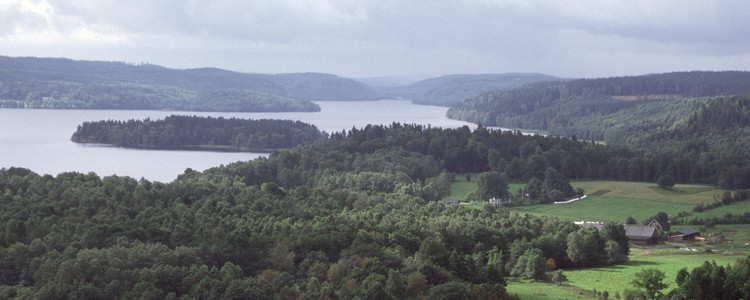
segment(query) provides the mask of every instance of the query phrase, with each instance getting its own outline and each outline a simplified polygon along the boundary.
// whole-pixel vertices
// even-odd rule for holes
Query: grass
[[[690,215],[683,218],[681,220],[689,221],[698,218],[706,219],[708,218],[721,217],[728,213],[735,215],[750,212],[750,201],[741,201],[726,205],[722,206],[712,209]],[[714,202],[705,203],[705,204],[710,204]]]
[[[702,202],[706,204],[713,203],[715,197],[720,197],[723,191],[707,185],[690,185],[678,184],[671,190],[666,190],[658,188],[655,183],[633,182],[609,181],[582,181],[570,183],[574,187],[579,187],[584,189],[587,195],[591,195],[607,197],[612,197],[631,198],[685,204],[691,204],[694,206]]]
[[[594,290],[601,292],[608,291],[612,300],[617,292],[621,295],[625,289],[635,289],[630,283],[636,273],[644,268],[656,268],[665,273],[665,281],[669,286],[661,292],[665,293],[676,287],[675,278],[678,271],[683,268],[690,270],[701,265],[705,261],[714,261],[719,265],[733,264],[736,260],[745,257],[741,255],[730,255],[708,254],[704,252],[689,252],[675,248],[668,249],[635,249],[631,251],[630,261],[625,264],[606,267],[563,271],[568,280],[562,286],[554,284],[509,278],[507,288],[508,294],[517,294],[522,299],[596,299]]]
[[[468,173],[471,177],[471,181],[466,182],[466,173],[456,174],[456,180],[451,183],[451,187],[449,196],[447,198],[453,199],[466,200],[468,195],[478,189],[476,181],[479,173]],[[514,193],[520,189],[525,185],[521,183],[511,183],[508,190],[510,193]]]
[[[586,199],[567,204],[557,205],[537,205],[513,207],[520,212],[541,215],[549,215],[571,220],[602,221],[611,221],[624,222],[629,215],[639,221],[646,220],[661,210],[671,216],[675,216],[681,212],[689,212],[699,203],[713,203],[715,197],[719,197],[723,192],[710,186],[700,185],[676,185],[673,190],[662,190],[652,183],[608,181],[581,181],[570,183],[575,187],[583,188],[589,197]]]
[[[632,198],[600,196],[590,196],[588,198],[567,204],[553,205],[555,204],[523,206],[513,207],[520,212],[529,213],[539,215],[548,215],[570,220],[603,221],[609,221],[624,222],[629,215],[639,221],[648,219],[660,211],[666,212],[669,215],[675,215],[683,211],[690,211],[695,205],[670,202],[664,202],[651,200]]]
[[[477,184],[474,182],[459,181],[451,183],[451,190],[450,195],[446,198],[454,199],[465,200],[470,193],[477,190]]]
[[[530,280],[513,280],[509,279],[506,290],[509,295],[518,295],[520,299],[545,300],[568,299],[596,299],[592,292],[574,286],[566,285],[559,285],[551,283],[537,282]]]
[[[655,268],[665,273],[665,281],[669,285],[663,292],[667,292],[676,287],[675,278],[678,271],[683,268],[690,270],[701,265],[705,261],[714,261],[719,265],[733,264],[738,259],[744,256],[729,256],[714,254],[706,254],[705,252],[696,254],[647,256],[631,256],[628,263],[621,265],[564,272],[569,284],[587,290],[608,291],[612,297],[618,291],[621,295],[624,289],[635,289],[629,283],[634,278],[634,274],[644,268]],[[669,250],[672,251],[683,251],[681,250]]]

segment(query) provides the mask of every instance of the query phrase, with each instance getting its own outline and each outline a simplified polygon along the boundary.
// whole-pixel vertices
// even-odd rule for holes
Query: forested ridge
[[[311,143],[326,138],[325,133],[319,131],[315,126],[298,121],[284,120],[247,120],[234,118],[185,116],[171,115],[162,120],[142,120],[85,122],[77,128],[76,132],[72,135],[71,140],[78,143],[92,143],[109,144],[122,147],[156,149],[192,149],[248,151],[265,151],[292,147],[305,143]]]
[[[391,97],[409,99],[416,104],[444,106],[451,106],[465,99],[487,92],[495,90],[506,90],[518,87],[528,83],[546,81],[555,81],[560,79],[552,76],[532,73],[502,73],[500,74],[480,74],[476,75],[460,74],[442,76],[423,80],[406,86],[392,87],[383,87],[376,89],[384,95]]]
[[[16,58],[0,56],[0,107],[22,108],[129,109],[173,109],[224,111],[319,111],[318,107],[309,100],[375,100],[381,98],[375,91],[361,83],[334,75],[309,73],[291,74],[249,74],[210,68],[180,70],[147,64],[129,64],[116,62],[80,61],[57,58]],[[237,99],[224,98],[230,94],[216,91],[237,91],[252,99],[237,106],[225,106],[226,102]],[[214,107],[214,101],[224,102]],[[206,98],[207,94],[214,97]]]
[[[692,102],[684,99],[741,94],[750,92],[750,72],[701,72],[693,71],[639,76],[573,80],[564,82],[554,82],[534,83],[508,91],[493,91],[466,100],[452,107],[448,112],[448,117],[493,126],[545,130],[554,135],[571,136],[575,135],[579,138],[617,143],[626,140],[631,128],[640,129],[644,126],[650,128],[672,125],[669,121],[681,117],[692,110]],[[642,114],[644,110],[649,112],[645,115]]]

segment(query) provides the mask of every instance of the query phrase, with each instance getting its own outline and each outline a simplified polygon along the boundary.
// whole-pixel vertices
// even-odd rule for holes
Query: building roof
[[[450,204],[455,204],[460,202],[460,200],[456,199],[444,199],[445,203]]]
[[[651,238],[656,230],[656,227],[651,226],[633,225],[629,225],[625,224],[624,227],[626,232],[626,236],[630,239],[639,240],[645,240]]]

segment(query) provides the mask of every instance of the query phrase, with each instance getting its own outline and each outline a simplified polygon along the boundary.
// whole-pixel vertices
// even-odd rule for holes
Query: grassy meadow
[[[713,261],[721,265],[731,264],[750,253],[750,225],[719,225],[708,229],[697,226],[674,226],[674,231],[689,228],[698,228],[708,240],[704,243],[675,244],[671,246],[652,248],[631,247],[630,261],[626,264],[606,267],[563,271],[569,280],[562,286],[553,283],[539,282],[509,278],[507,288],[508,294],[517,294],[522,299],[596,299],[595,291],[608,291],[612,300],[618,292],[621,296],[625,289],[635,289],[630,284],[634,274],[645,267],[656,268],[666,273],[665,280],[670,286],[662,292],[667,292],[676,286],[674,280],[677,273],[681,268],[693,269],[706,261]],[[515,206],[510,209],[525,213],[553,216],[570,220],[603,221],[624,222],[629,215],[639,221],[647,220],[661,210],[671,217],[683,212],[690,212],[699,203],[709,204],[721,197],[722,190],[703,185],[676,185],[673,190],[662,190],[652,183],[604,181],[582,181],[570,183],[574,187],[584,188],[588,198],[571,203],[558,205],[551,204],[541,205]],[[721,216],[728,212],[741,213],[750,211],[750,200],[694,214],[686,218]],[[477,174],[472,174],[472,182],[465,182],[465,174],[457,177],[457,182],[452,183],[451,198],[463,199],[477,188],[474,180]],[[523,184],[512,184],[508,191],[515,193]],[[681,246],[698,250],[696,251],[680,250]],[[720,252],[707,252],[706,248],[717,250]]]
[[[733,264],[736,260],[745,257],[741,255],[731,255],[711,254],[704,252],[691,252],[674,248],[647,250],[634,249],[630,257],[630,261],[625,264],[606,267],[575,270],[565,270],[564,274],[569,279],[561,286],[555,284],[529,281],[519,281],[509,280],[507,290],[509,294],[518,294],[521,299],[596,299],[593,291],[607,291],[613,300],[616,293],[622,294],[625,289],[636,289],[629,284],[636,272],[643,268],[656,268],[666,273],[664,281],[670,285],[661,292],[665,293],[676,287],[675,279],[678,271],[682,268],[691,269],[701,265],[706,261],[714,261],[719,265]]]
[[[713,203],[715,198],[720,196],[722,191],[710,186],[700,185],[676,185],[673,190],[662,190],[652,183],[605,181],[582,181],[570,183],[575,187],[583,188],[588,197],[582,200],[567,204],[553,205],[538,205],[513,207],[520,212],[543,215],[549,215],[571,220],[602,221],[611,221],[624,222],[629,216],[634,218],[638,221],[646,220],[660,211],[666,212],[670,216],[674,216],[682,212],[690,212],[699,203]]]
[[[721,217],[728,213],[735,215],[750,212],[750,201],[739,201],[741,202],[736,202],[729,205],[722,206],[712,209],[697,213],[692,214],[681,219],[687,221],[698,218],[706,219],[708,218]],[[707,205],[714,202],[709,202]]]

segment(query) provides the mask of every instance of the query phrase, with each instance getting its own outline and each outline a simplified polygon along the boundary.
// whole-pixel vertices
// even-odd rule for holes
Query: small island
[[[144,149],[225,151],[242,152],[265,152],[294,147],[298,145],[325,139],[327,134],[318,130],[316,126],[298,121],[261,119],[262,120],[249,120],[236,118],[185,116],[172,115],[162,120],[152,120],[148,119],[122,121],[106,120],[94,122],[85,122],[79,126],[71,138],[72,142],[106,144],[120,147]]]

